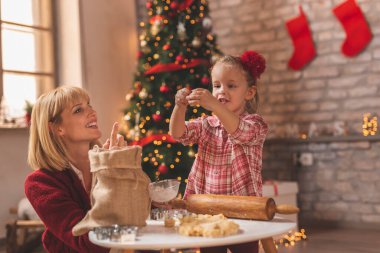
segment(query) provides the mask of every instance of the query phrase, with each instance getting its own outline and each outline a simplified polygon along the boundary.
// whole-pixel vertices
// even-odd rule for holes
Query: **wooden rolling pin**
[[[188,196],[187,200],[177,199],[169,201],[173,208],[185,209],[192,213],[203,214],[209,214],[214,215],[222,213],[225,217],[233,218],[263,220],[267,221],[273,219],[275,213],[284,214],[293,214],[299,212],[299,208],[291,205],[276,205],[274,199],[266,197],[244,196],[223,195],[205,194],[193,194]]]

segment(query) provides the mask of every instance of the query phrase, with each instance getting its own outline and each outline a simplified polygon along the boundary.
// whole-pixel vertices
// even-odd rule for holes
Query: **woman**
[[[97,113],[91,106],[89,96],[86,91],[78,87],[63,86],[41,96],[35,104],[32,112],[28,156],[28,163],[35,170],[27,178],[25,182],[25,192],[27,197],[44,224],[46,229],[42,237],[43,246],[47,252],[64,252],[99,253],[108,252],[111,250],[94,245],[90,242],[87,234],[75,238],[72,234],[72,228],[84,217],[91,207],[89,196],[92,182],[88,152],[93,145],[97,144],[101,134],[97,124]],[[118,134],[118,123],[114,123],[110,137],[102,147],[110,149],[126,146],[123,137]]]

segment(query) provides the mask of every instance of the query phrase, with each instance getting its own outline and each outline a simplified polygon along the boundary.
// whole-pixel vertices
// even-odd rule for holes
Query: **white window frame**
[[[30,0],[36,5],[32,7],[39,10],[35,12],[45,12],[40,15],[38,19],[45,19],[41,22],[46,24],[46,26],[25,24],[3,20],[1,10],[0,11],[0,28],[1,26],[0,35],[0,101],[3,96],[4,90],[4,74],[13,74],[30,76],[44,79],[45,77],[50,78],[51,82],[47,82],[51,85],[47,85],[42,81],[37,81],[36,94],[36,98],[43,93],[56,87],[57,74],[56,67],[56,59],[55,40],[56,36],[54,18],[53,20],[55,8],[54,0],[40,0],[36,1]],[[36,33],[43,32],[48,36],[48,39],[40,42],[36,39],[37,42],[36,51],[41,49],[41,45],[48,43],[50,50],[45,50],[41,53],[37,52],[36,56],[37,66],[41,66],[41,69],[48,65],[50,66],[50,71],[27,71],[16,69],[4,69],[3,64],[3,57],[2,53],[3,43],[3,25],[10,25],[16,28],[25,29],[29,29]],[[12,123],[5,125],[0,122],[0,128],[15,128],[20,127],[16,124],[12,124]],[[48,7],[41,10],[44,2],[46,2]],[[1,7],[1,0],[0,1],[0,9]]]

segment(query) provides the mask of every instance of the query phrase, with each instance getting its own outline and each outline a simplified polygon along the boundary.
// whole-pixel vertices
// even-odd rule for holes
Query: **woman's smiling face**
[[[98,127],[96,111],[92,108],[88,100],[84,99],[84,98],[72,103],[64,109],[60,116],[60,121],[57,127],[58,134],[63,140],[66,144],[70,143],[83,142],[91,142],[100,138],[101,137],[101,133]]]

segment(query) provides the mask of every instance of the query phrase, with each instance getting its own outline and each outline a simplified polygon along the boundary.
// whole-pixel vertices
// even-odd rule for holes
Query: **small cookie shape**
[[[220,237],[232,235],[237,234],[239,229],[239,225],[234,222],[229,220],[222,214],[214,215],[210,215],[194,214],[192,215],[183,217],[180,221],[179,232],[181,235],[190,236],[213,237]]]

